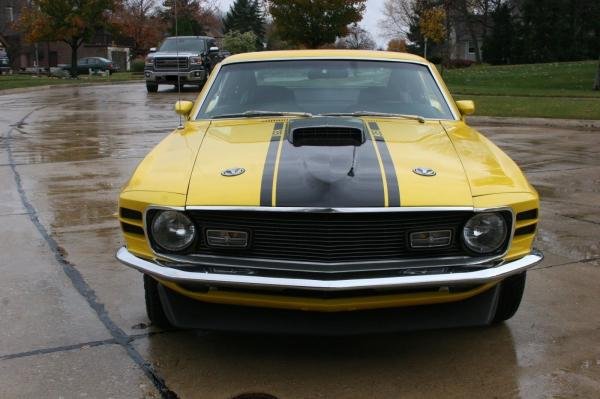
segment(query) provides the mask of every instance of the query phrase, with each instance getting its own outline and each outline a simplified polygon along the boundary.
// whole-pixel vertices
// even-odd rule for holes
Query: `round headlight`
[[[482,213],[474,216],[468,220],[463,229],[463,240],[468,249],[479,254],[491,253],[499,249],[505,241],[508,233],[508,228],[505,218],[496,213]]]
[[[184,214],[180,212],[167,210],[160,213],[153,219],[151,227],[152,236],[155,242],[161,247],[170,251],[179,251],[184,249],[192,243],[195,237],[195,226],[191,220]]]

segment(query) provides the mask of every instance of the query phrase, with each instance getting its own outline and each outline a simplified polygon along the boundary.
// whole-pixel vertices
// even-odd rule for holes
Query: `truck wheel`
[[[160,299],[158,289],[158,283],[154,278],[144,274],[143,276],[145,296],[146,313],[151,322],[151,324],[162,328],[169,328],[171,325],[163,309]]]
[[[510,319],[517,311],[521,302],[524,291],[526,278],[526,273],[522,273],[522,274],[511,276],[502,281],[500,289],[500,294],[496,311],[493,321],[493,323],[498,323]]]
[[[147,91],[147,92],[152,93],[156,93],[158,90],[158,84],[154,83],[146,83]]]

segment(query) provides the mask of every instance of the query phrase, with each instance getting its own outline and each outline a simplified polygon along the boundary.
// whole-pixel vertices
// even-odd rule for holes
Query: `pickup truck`
[[[158,92],[158,85],[165,84],[182,87],[187,84],[202,87],[212,69],[221,59],[215,38],[204,36],[179,36],[179,37],[167,37],[158,49],[152,48],[150,53],[146,58],[144,72],[148,92]]]

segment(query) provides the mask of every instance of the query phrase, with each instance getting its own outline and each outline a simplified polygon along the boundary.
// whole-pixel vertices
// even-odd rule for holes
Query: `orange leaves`
[[[424,10],[419,21],[419,27],[423,36],[435,43],[440,43],[444,40],[446,33],[445,24],[446,14],[442,6],[434,7]]]

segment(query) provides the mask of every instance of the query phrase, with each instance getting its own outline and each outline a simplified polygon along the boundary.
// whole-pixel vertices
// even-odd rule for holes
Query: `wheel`
[[[148,82],[146,83],[147,91],[150,93],[156,93],[158,90],[158,84],[154,83],[148,83]]]
[[[521,302],[524,291],[526,278],[526,273],[522,273],[522,274],[511,276],[502,281],[500,291],[496,313],[493,320],[493,323],[498,323],[510,319],[517,311]]]
[[[171,325],[165,313],[160,300],[158,289],[158,282],[148,275],[143,275],[144,283],[145,297],[146,313],[151,322],[151,324],[162,328],[169,328]]]

